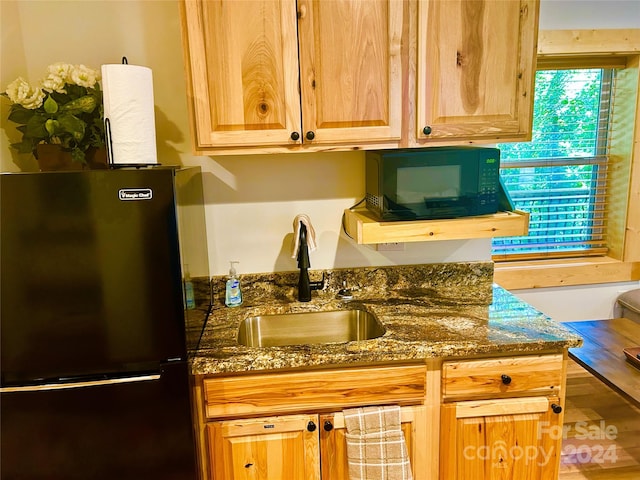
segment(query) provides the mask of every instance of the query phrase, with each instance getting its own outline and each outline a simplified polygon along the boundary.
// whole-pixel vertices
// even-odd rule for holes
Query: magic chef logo
[[[133,188],[129,189],[120,189],[118,193],[119,197],[119,200],[124,201],[144,200],[148,200],[152,199],[153,195],[152,190],[148,188]]]

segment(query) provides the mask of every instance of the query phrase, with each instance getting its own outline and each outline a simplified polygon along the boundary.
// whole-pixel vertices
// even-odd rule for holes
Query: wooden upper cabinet
[[[403,5],[401,0],[333,0],[329,2],[318,0],[298,0],[300,64],[300,82],[302,109],[302,120],[305,142],[312,138],[315,143],[355,143],[377,141],[399,140],[401,135],[402,87],[401,64],[401,49],[403,18]]]
[[[517,141],[530,139],[538,23],[539,0],[182,0],[181,5],[191,127],[196,154],[263,153],[409,147],[476,142]]]
[[[291,133],[301,131],[300,102],[298,87],[298,51],[295,1],[252,0],[242,1],[224,0],[220,1],[186,0],[183,4],[183,32],[187,54],[186,62],[190,79],[188,87],[196,150],[208,149],[219,146],[282,145],[291,142]]]
[[[532,111],[539,7],[539,0],[419,0],[418,7],[417,111],[417,140],[423,144],[450,142],[454,140],[469,141],[499,139],[512,140],[528,140],[531,134]]]
[[[182,5],[183,33],[188,79],[188,92],[196,152],[205,153],[237,147],[285,147],[291,150],[312,149],[316,145],[348,144],[354,146],[374,142],[399,141],[401,133],[402,90],[401,51],[404,6],[402,0],[333,0],[329,2],[316,0],[218,0],[184,0]]]

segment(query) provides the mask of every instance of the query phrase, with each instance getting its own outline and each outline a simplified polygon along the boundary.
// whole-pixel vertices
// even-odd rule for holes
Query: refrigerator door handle
[[[147,374],[139,376],[116,378],[110,379],[90,381],[66,383],[57,383],[37,385],[10,387],[0,387],[0,393],[21,392],[43,391],[54,390],[60,390],[80,388],[109,385],[159,380],[160,378],[160,374]]]

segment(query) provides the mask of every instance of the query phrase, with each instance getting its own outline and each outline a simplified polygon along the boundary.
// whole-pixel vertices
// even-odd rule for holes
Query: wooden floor
[[[576,363],[569,360],[564,423],[565,435],[563,445],[559,480],[640,480],[640,409],[612,390]]]

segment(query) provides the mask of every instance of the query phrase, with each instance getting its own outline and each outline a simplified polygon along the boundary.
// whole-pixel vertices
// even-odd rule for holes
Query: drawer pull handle
[[[553,403],[555,404],[551,404],[551,408],[554,413],[559,414],[562,412],[562,408],[560,405]]]
[[[508,385],[511,383],[512,379],[509,375],[504,374],[502,375],[501,376],[501,380],[504,385]]]
[[[334,426],[332,424],[329,420],[325,420],[323,427],[325,431],[329,432],[329,431],[333,430]]]
[[[317,428],[314,422],[313,421],[309,421],[307,425],[307,430],[310,432],[314,432],[316,429]]]

